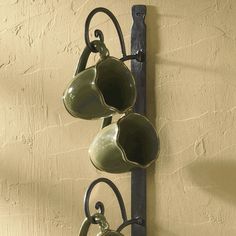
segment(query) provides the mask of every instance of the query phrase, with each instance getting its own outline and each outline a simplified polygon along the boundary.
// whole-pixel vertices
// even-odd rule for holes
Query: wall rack
[[[131,31],[131,54],[127,56],[122,30],[115,16],[108,9],[100,7],[91,11],[86,20],[85,25],[85,40],[87,47],[90,52],[97,52],[90,39],[89,34],[89,28],[91,20],[96,13],[104,13],[110,17],[117,31],[121,47],[122,57],[119,59],[123,61],[131,60],[131,71],[136,81],[138,96],[134,107],[134,111],[143,115],[146,115],[146,27],[145,23],[146,9],[146,5],[134,5],[132,8],[133,25]],[[146,169],[134,169],[131,174],[131,220],[127,219],[125,206],[121,195],[118,189],[113,182],[105,178],[100,178],[92,182],[88,188],[84,200],[84,209],[86,217],[88,218],[91,224],[97,224],[92,216],[91,216],[89,208],[89,201],[92,190],[97,184],[102,182],[107,184],[114,192],[118,200],[121,212],[123,223],[118,227],[117,231],[119,232],[128,225],[132,225],[131,232],[131,236],[146,236]],[[104,214],[105,208],[102,202],[96,202],[95,207],[100,213]],[[101,30],[97,29],[94,32],[95,37],[104,42],[104,36]],[[103,120],[102,128],[108,125],[111,123],[111,116]],[[81,70],[77,68],[76,73]]]

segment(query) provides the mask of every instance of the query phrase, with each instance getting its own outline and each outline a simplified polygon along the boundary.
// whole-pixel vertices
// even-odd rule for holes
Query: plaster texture
[[[236,79],[236,0],[146,0],[142,1],[132,0],[84,0],[0,0],[0,184],[0,236],[76,236],[81,223],[84,219],[83,206],[83,195],[90,182],[99,177],[106,176],[115,182],[123,195],[129,214],[130,202],[130,174],[115,175],[102,173],[94,169],[89,160],[88,147],[100,128],[101,121],[87,121],[71,117],[64,108],[61,97],[76,68],[76,64],[84,47],[84,22],[89,12],[95,7],[102,6],[110,9],[118,19],[123,30],[128,52],[130,41],[130,29],[132,24],[131,7],[135,4],[148,4],[147,22],[148,36],[147,74],[148,116],[157,128],[161,143],[160,158],[148,171],[148,236],[236,236]],[[113,229],[122,222],[116,200],[110,190],[102,185],[95,189],[91,201],[102,200],[107,207],[106,216]],[[117,35],[110,20],[103,14],[98,14],[91,23],[91,34],[96,27],[103,29],[106,44],[113,56],[120,57],[120,49]],[[88,65],[93,65],[98,59],[98,55],[91,55]],[[96,235],[97,227],[93,227],[90,235]],[[129,228],[123,234],[130,235]]]

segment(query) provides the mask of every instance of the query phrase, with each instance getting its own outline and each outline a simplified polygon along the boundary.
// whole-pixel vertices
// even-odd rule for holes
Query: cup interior
[[[157,158],[157,156],[159,145],[159,140],[157,136],[156,132],[154,128],[147,118],[143,116],[136,113],[132,113],[122,118],[118,123],[119,131],[118,142],[121,146],[125,153],[128,160],[138,164],[142,167],[146,167],[153,161]]]
[[[124,63],[117,59],[112,57],[108,57],[100,62],[97,67],[97,78],[96,83],[98,87],[102,94],[106,104],[115,108],[119,111],[123,112],[127,109],[133,106],[136,98],[136,91],[135,82],[131,72],[128,68]]]

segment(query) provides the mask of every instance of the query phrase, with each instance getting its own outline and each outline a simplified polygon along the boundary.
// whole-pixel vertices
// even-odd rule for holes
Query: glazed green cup
[[[100,59],[97,64],[86,69],[85,70],[88,58],[91,52],[87,46],[81,56],[75,77],[73,79],[69,84],[66,89],[63,96],[63,101],[66,109],[72,116],[88,120],[92,119],[103,118],[110,116],[114,113],[124,113],[134,105],[136,98],[136,90],[135,81],[130,70],[128,68],[122,61],[114,57],[110,56],[106,46],[101,41],[97,40],[93,42],[100,54]]]
[[[149,166],[157,159],[159,147],[159,140],[156,132],[150,121],[146,117],[136,113],[129,113],[118,120],[118,122],[110,124],[101,130],[99,132],[93,141],[89,148],[90,159],[93,165],[99,170],[111,173],[121,173],[130,171],[135,168],[146,168]]]

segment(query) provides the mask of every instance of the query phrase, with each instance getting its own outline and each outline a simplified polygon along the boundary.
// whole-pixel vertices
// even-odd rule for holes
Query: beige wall
[[[108,7],[117,17],[123,30],[128,48],[130,38],[131,16],[130,9],[133,4],[149,4],[147,17],[148,33],[148,116],[156,125],[161,141],[161,150],[158,162],[148,170],[148,236],[209,236],[236,236],[236,140],[236,0],[152,0],[140,1],[86,0],[0,0],[0,166],[0,236],[75,236],[84,217],[82,206],[84,191],[91,181],[100,176],[109,177],[116,183],[124,197],[128,209],[130,205],[130,174],[116,175],[102,174],[94,169],[90,164],[87,152],[88,146],[100,127],[100,121],[86,121],[74,118],[67,114],[62,103],[61,96],[68,82],[72,77],[79,57],[84,46],[83,34],[85,18],[92,9],[98,6]],[[120,215],[117,204],[110,190],[101,185],[94,192],[91,200],[103,200],[108,207],[107,216],[113,228],[121,223]],[[112,55],[119,57],[120,51],[116,33],[111,23],[103,14],[95,17],[91,27],[99,26],[103,29],[107,46]],[[90,64],[97,62],[97,57],[91,56]],[[130,235],[130,231],[126,230],[126,235]],[[95,229],[90,235],[95,235]]]

